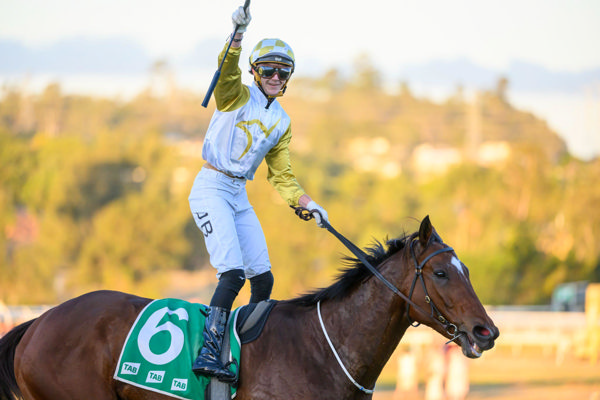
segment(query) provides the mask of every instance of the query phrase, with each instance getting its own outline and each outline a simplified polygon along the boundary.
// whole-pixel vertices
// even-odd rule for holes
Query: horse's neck
[[[364,385],[373,384],[400,341],[406,330],[410,325],[405,317],[405,303],[375,277],[372,278],[344,300],[328,302],[322,305],[322,313],[328,333],[342,359],[349,371],[355,371],[357,381]]]

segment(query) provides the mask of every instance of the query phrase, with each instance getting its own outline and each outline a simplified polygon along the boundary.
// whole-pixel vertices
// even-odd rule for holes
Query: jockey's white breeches
[[[196,177],[189,198],[190,208],[196,223],[203,235],[212,266],[216,268],[218,277],[224,272],[234,269],[244,269],[247,280],[271,269],[266,240],[260,223],[248,199],[246,189],[246,180],[242,178],[232,178],[218,171],[206,168],[202,168]]]

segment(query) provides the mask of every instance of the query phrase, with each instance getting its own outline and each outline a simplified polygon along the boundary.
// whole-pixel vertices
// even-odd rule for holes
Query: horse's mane
[[[369,279],[373,274],[363,264],[358,258],[348,257],[342,257],[342,263],[348,267],[341,269],[335,281],[331,286],[324,288],[315,290],[299,297],[288,300],[286,302],[297,305],[306,306],[313,306],[319,301],[336,299],[340,300],[350,294],[356,285]],[[380,241],[376,240],[373,245],[364,249],[367,261],[373,266],[378,269],[381,264],[387,259],[399,251],[405,248],[418,234],[418,232],[411,235],[404,234],[398,238],[385,241],[387,250]]]

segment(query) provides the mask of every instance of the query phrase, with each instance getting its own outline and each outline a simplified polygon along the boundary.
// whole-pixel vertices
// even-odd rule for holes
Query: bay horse
[[[469,271],[459,259],[453,249],[445,244],[426,217],[421,223],[418,232],[382,243],[377,242],[365,251],[366,263],[374,265],[376,274],[358,259],[346,257],[345,267],[332,285],[296,298],[277,302],[259,338],[242,346],[240,379],[236,398],[240,400],[299,399],[370,399],[378,376],[410,325],[423,323],[460,345],[465,356],[475,358],[493,347],[499,332],[478,298],[470,282]],[[165,400],[171,398],[112,379],[120,352],[130,328],[138,314],[152,299],[111,291],[97,291],[72,299],[15,328],[0,339],[0,399],[53,400]]]

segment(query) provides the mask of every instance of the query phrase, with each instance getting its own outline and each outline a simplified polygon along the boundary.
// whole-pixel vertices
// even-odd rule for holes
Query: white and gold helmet
[[[295,67],[295,58],[294,53],[290,46],[285,42],[279,39],[263,39],[256,44],[249,57],[250,69],[258,86],[262,88],[261,83],[261,77],[257,70],[259,64],[271,62],[286,65],[291,67],[291,72],[285,84],[277,96],[282,96],[287,86],[287,83],[293,72]]]

